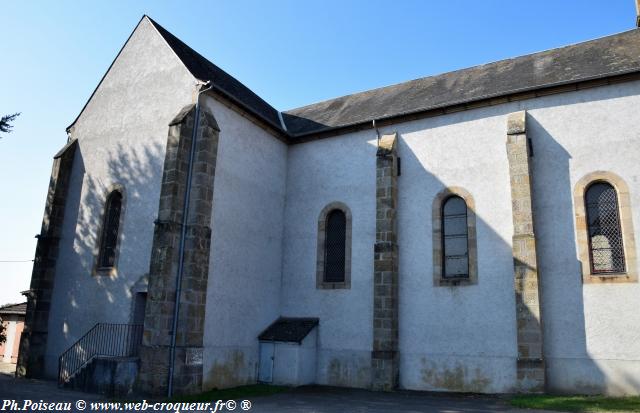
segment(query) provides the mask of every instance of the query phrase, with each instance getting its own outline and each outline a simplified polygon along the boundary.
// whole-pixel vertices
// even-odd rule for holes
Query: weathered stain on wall
[[[235,350],[230,352],[227,358],[221,359],[216,359],[209,371],[205,374],[203,387],[204,389],[223,388],[228,388],[253,383],[255,382],[252,372],[256,370],[256,365],[245,360],[245,356],[243,352],[239,350]]]
[[[430,361],[423,357],[421,360],[422,367],[421,371],[422,375],[422,379],[426,386],[435,390],[439,390],[480,393],[486,392],[491,383],[491,378],[485,376],[479,368],[472,369],[458,362],[453,366],[449,366]]]
[[[334,358],[329,361],[327,372],[327,385],[346,387],[366,387],[370,383],[371,377],[371,371],[368,366],[356,363],[350,360]]]
[[[285,189],[287,146],[257,126],[211,97],[204,97],[201,104],[214,114],[221,130],[219,143],[213,194],[212,231],[209,276],[207,287],[203,359],[205,376],[203,381],[205,389],[215,386],[228,387],[236,383],[244,384],[257,381],[258,335],[281,314],[279,306],[282,266],[282,235]],[[244,362],[237,373],[232,374],[225,367],[232,368],[233,351],[244,354]]]

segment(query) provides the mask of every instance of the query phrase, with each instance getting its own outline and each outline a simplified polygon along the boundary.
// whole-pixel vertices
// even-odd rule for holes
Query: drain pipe
[[[173,392],[173,379],[175,363],[175,355],[177,331],[179,312],[181,288],[184,265],[185,243],[188,213],[190,200],[190,193],[192,185],[193,165],[195,154],[200,112],[199,98],[201,94],[211,89],[210,80],[201,85],[206,87],[196,93],[195,116],[192,132],[192,139],[189,157],[186,187],[184,195],[181,232],[180,236],[178,258],[178,266],[176,280],[176,287],[175,300],[171,336],[168,382],[167,397],[171,397]]]
[[[372,121],[372,128],[375,130],[377,138],[377,147],[379,147],[380,143],[380,134],[376,124],[376,120],[374,118]]]

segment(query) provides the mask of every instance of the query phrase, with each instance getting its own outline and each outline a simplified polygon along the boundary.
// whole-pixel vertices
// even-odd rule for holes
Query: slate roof
[[[527,91],[640,71],[640,29],[634,30],[568,46],[428,77],[338,98],[287,111],[282,114],[289,133],[293,135],[304,135],[331,129],[403,115]]]
[[[640,73],[640,28],[581,43],[410,81],[337,98],[286,111],[281,113],[236,79],[198,53],[147,16],[143,16],[154,26],[194,77],[202,81],[211,80],[215,91],[226,97],[295,142],[299,138],[341,128],[438,109],[552,87],[634,73]],[[286,132],[282,126],[282,121],[286,127]]]
[[[258,336],[259,341],[293,342],[300,343],[311,331],[315,327],[319,324],[319,318],[293,318],[281,317],[273,323]]]
[[[254,114],[274,127],[278,130],[282,130],[280,121],[278,111],[240,82],[220,68],[205,58],[165,29],[151,18],[147,17],[194,77],[202,81],[206,81],[210,80],[217,91]]]
[[[26,311],[27,303],[25,302],[26,303],[12,304],[8,304],[1,306],[0,307],[0,315],[7,314],[12,314],[25,315]]]

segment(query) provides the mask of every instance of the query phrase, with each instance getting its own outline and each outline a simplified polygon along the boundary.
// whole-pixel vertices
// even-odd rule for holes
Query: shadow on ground
[[[507,400],[496,396],[445,393],[433,393],[402,391],[389,393],[375,392],[365,390],[316,386],[304,386],[269,396],[247,397],[251,404],[250,413],[280,413],[284,412],[309,413],[342,413],[346,412],[397,413],[414,413],[423,412],[446,413],[468,412],[479,413],[488,412],[511,413],[527,413],[545,412],[541,410],[529,410],[517,409],[509,406]],[[92,401],[108,401],[101,396],[58,388],[55,381],[50,381],[27,379],[19,379],[0,374],[0,394],[4,400],[14,400],[21,406],[24,400],[51,402],[72,402],[71,411],[83,411],[76,408],[76,401],[81,400],[87,402],[86,410]],[[235,411],[247,411],[242,408],[242,399],[237,399]],[[142,398],[138,400],[126,400],[133,402],[142,402]],[[211,407],[202,411],[212,412]],[[218,412],[229,412],[227,408]],[[217,401],[212,400],[212,406]]]
[[[276,395],[249,398],[252,405],[250,411],[254,413],[290,412],[303,413],[332,413],[355,412],[380,413],[407,413],[430,412],[439,413],[474,412],[474,413],[491,412],[509,413],[524,412],[535,413],[543,410],[524,410],[511,407],[506,399],[498,396],[450,393],[432,393],[412,391],[384,392],[374,392],[365,390],[316,386],[303,386]],[[241,404],[241,399],[235,401]]]

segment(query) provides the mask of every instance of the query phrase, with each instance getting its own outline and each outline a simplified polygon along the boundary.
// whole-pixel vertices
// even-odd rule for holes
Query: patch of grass
[[[290,387],[280,386],[276,386],[260,384],[256,384],[225,389],[214,389],[200,394],[184,396],[178,396],[172,399],[173,401],[196,402],[202,402],[220,400],[237,400],[249,399],[252,397],[273,395],[288,390]]]
[[[640,412],[640,397],[636,396],[632,397],[620,397],[616,398],[612,397],[596,396],[563,396],[541,395],[518,395],[510,398],[510,404],[515,407],[523,408],[564,411],[577,412]]]

